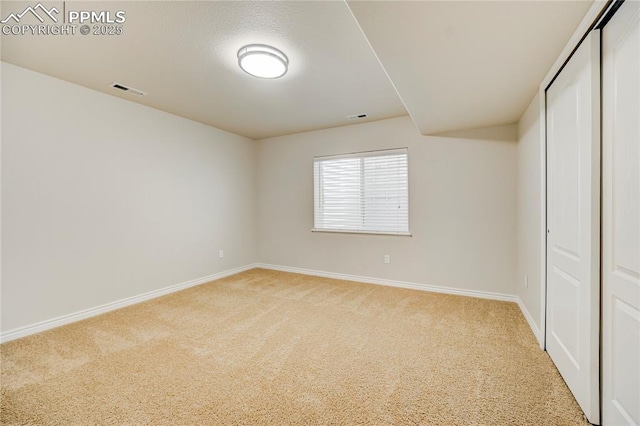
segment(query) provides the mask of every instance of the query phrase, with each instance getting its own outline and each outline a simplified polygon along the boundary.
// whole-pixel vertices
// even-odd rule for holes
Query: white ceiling
[[[348,1],[349,6],[396,88],[412,118],[422,134],[435,134],[448,131],[512,123],[517,121],[533,97],[538,87],[591,5],[592,0],[552,1]]]
[[[407,115],[406,111],[349,10],[345,2],[112,2],[69,2],[66,10],[125,10],[126,18],[123,36],[2,36],[2,59],[14,64],[166,111],[255,139],[354,123],[346,119],[347,115],[368,113],[366,121]],[[290,62],[289,72],[281,79],[267,80],[251,77],[238,67],[237,50],[250,43],[269,44],[285,52]],[[149,94],[140,98],[118,92],[106,86],[115,81],[141,90]],[[14,11],[19,12],[38,1],[27,2],[2,2],[2,18]],[[62,2],[45,2],[45,6],[57,5],[62,11]]]
[[[407,115],[404,105],[423,134],[517,122],[546,73],[590,5],[592,1],[515,1],[390,1],[358,1],[347,3],[340,1],[257,2],[108,1],[66,2],[67,10],[126,10],[123,36],[2,36],[2,60],[24,67],[256,139],[354,123],[344,117],[367,112],[367,121]],[[271,44],[285,52],[290,60],[289,72],[279,80],[263,80],[250,77],[237,67],[237,49],[251,43]],[[38,3],[2,1],[0,12],[2,18]],[[149,95],[139,98],[107,87],[114,81],[142,90]],[[44,5],[62,7],[62,2],[48,2]]]

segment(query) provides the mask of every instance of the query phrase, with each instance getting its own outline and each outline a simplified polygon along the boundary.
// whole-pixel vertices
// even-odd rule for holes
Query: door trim
[[[539,86],[538,93],[538,106],[540,145],[540,154],[539,161],[541,173],[540,178],[540,250],[540,287],[541,291],[540,298],[540,334],[539,345],[541,349],[546,351],[546,317],[547,313],[546,304],[547,282],[546,278],[547,270],[547,202],[547,137],[546,114],[546,91],[587,35],[595,28],[599,27],[605,23],[624,0],[595,0],[576,29],[574,33]]]

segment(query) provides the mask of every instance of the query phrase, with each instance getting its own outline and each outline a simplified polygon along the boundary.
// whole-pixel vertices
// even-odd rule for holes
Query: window
[[[319,157],[314,157],[314,231],[332,231],[394,234],[409,235],[408,206],[408,149],[398,149]]]

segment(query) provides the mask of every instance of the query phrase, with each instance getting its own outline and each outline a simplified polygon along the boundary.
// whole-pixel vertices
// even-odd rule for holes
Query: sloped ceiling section
[[[351,124],[345,116],[367,112],[368,117],[360,122],[408,115],[345,2],[318,1],[313,2],[213,1],[66,1],[46,1],[47,8],[55,7],[59,10],[127,12],[121,35],[76,34],[71,36],[2,35],[2,60],[115,96],[120,97],[255,139]],[[290,63],[289,71],[282,79],[266,80],[248,76],[238,66],[237,52],[242,46],[253,43],[268,44],[285,51]],[[34,1],[17,2],[1,1],[2,18],[34,5]],[[147,92],[146,96],[139,97],[107,87],[113,81]],[[38,24],[34,17],[27,14],[19,24]]]
[[[359,1],[348,1],[349,7],[389,76],[409,113],[422,134],[436,134],[449,131],[513,123],[517,121],[534,95],[540,83],[590,7],[592,1]]]

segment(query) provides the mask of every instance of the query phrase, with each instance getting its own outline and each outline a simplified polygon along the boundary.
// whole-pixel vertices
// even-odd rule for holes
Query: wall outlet
[[[528,281],[528,277],[526,274],[524,278],[525,286],[527,289],[529,286]]]
[[[389,264],[390,262],[390,255],[384,255],[384,262],[385,264]]]
[[[218,256],[219,258],[223,258],[224,256],[224,252],[223,250],[219,250]]]

